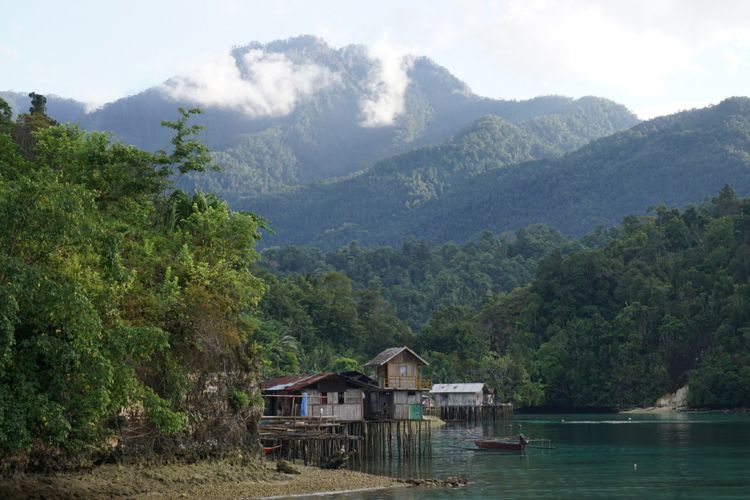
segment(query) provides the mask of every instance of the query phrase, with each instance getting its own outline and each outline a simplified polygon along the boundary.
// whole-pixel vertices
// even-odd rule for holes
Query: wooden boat
[[[473,441],[476,446],[481,449],[504,450],[509,450],[522,451],[530,441],[522,433],[517,439],[511,438],[490,439]]]
[[[269,447],[263,447],[263,451],[265,455],[271,454],[273,452],[281,448],[282,445],[280,444],[278,445],[277,445]]]

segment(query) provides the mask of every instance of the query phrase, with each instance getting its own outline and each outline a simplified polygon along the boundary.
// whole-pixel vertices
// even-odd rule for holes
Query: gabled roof
[[[408,347],[405,346],[401,347],[388,348],[380,353],[367,363],[363,366],[381,366],[385,364],[393,358],[402,352],[407,351],[415,357],[424,365],[428,365],[428,363],[418,355],[411,349]]]
[[[459,383],[455,384],[433,384],[430,394],[459,393],[470,393],[475,394],[483,391],[485,384],[483,383]]]
[[[377,388],[378,384],[377,380],[373,379],[370,377],[358,371],[348,371],[344,372],[340,372],[339,375],[343,376],[353,382],[361,384],[364,386],[371,386]]]

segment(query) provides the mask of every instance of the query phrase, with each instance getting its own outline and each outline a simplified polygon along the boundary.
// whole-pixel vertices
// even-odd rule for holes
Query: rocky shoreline
[[[323,470],[318,468],[295,465],[301,474],[284,474],[276,471],[274,462],[252,461],[244,464],[225,460],[215,460],[188,464],[148,465],[103,465],[84,471],[47,474],[27,474],[19,473],[0,478],[0,498],[9,499],[36,498],[59,499],[68,498],[83,499],[109,497],[134,498],[228,498],[268,498],[360,490],[405,487],[414,485],[392,478],[346,470]]]

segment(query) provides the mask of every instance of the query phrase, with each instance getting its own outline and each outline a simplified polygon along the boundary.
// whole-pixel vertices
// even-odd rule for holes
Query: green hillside
[[[328,253],[310,248],[290,247],[263,252],[262,264],[276,276],[264,276],[270,290],[261,302],[262,318],[259,334],[274,350],[273,373],[299,369],[357,368],[385,345],[408,341],[430,362],[428,372],[435,382],[467,382],[479,379],[493,387],[500,399],[522,405],[547,405],[563,408],[650,406],[663,395],[690,384],[690,404],[697,407],[732,408],[750,405],[750,218],[750,198],[740,199],[726,186],[707,202],[681,210],[658,206],[653,216],[629,216],[612,231],[599,231],[576,243],[538,225],[498,239],[489,233],[467,243],[432,246],[424,242],[408,241],[399,248],[367,249],[354,244]]]
[[[361,177],[258,200],[242,205],[268,217],[278,234],[269,244],[313,244],[323,247],[336,247],[354,238],[364,244],[393,244],[410,237],[434,241],[465,240],[485,230],[504,232],[540,222],[572,235],[582,235],[598,225],[613,225],[629,214],[641,214],[659,203],[680,206],[701,201],[729,183],[742,195],[750,193],[750,98],[732,98],[712,107],[655,119],[593,142],[563,157],[517,163],[535,155],[553,154],[548,137],[570,126],[568,121],[537,119],[515,127],[490,118],[441,147],[423,149],[382,163]],[[505,162],[515,164],[498,169]]]

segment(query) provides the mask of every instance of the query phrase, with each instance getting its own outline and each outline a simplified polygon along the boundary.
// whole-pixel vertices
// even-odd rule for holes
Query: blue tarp
[[[304,417],[308,416],[308,396],[307,392],[302,392],[301,405],[300,412],[300,416]]]

